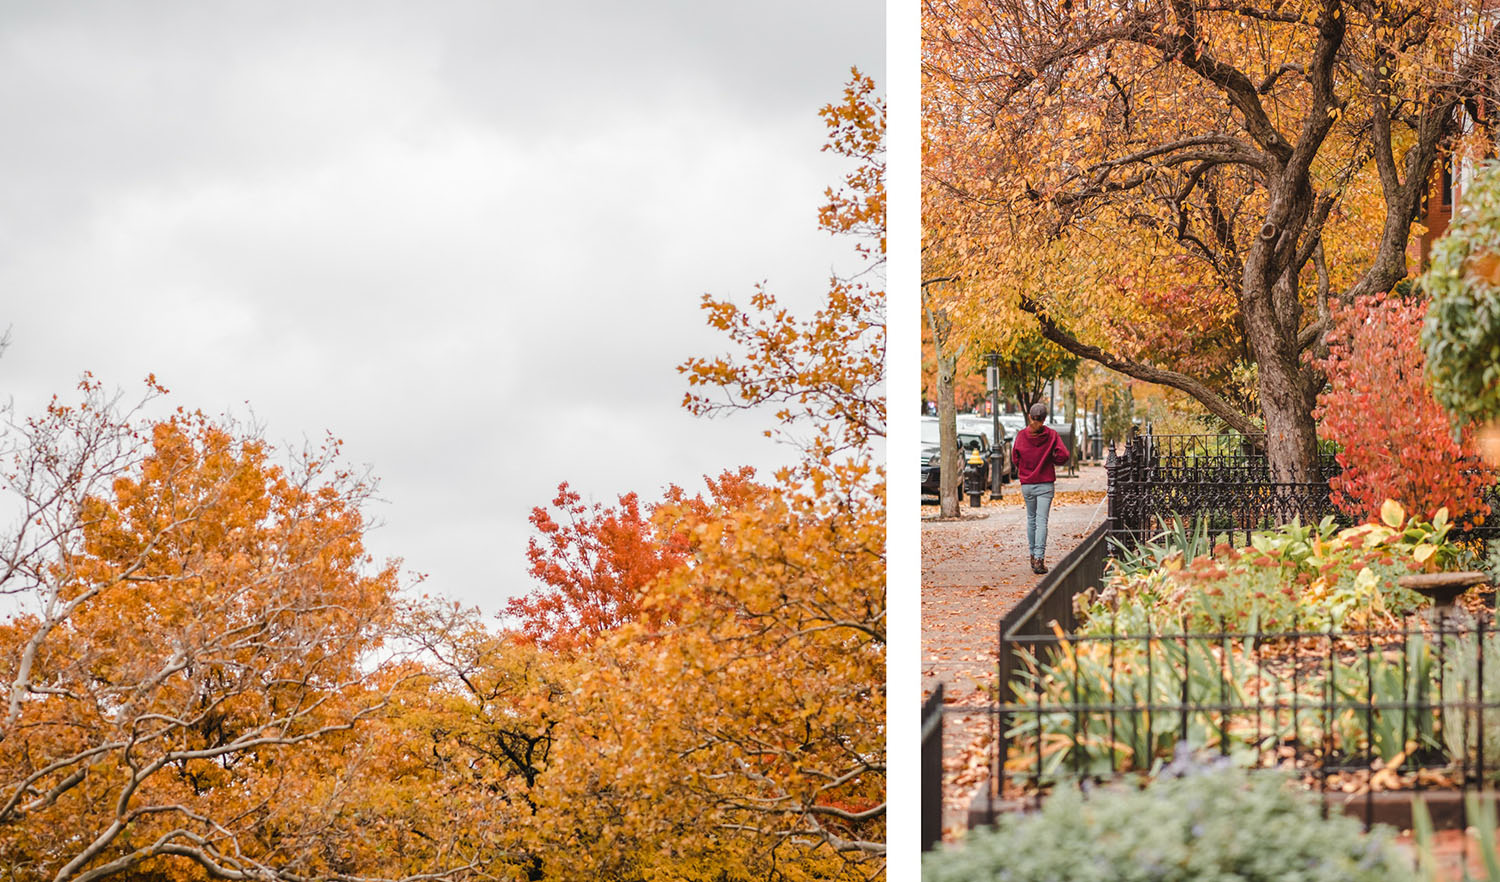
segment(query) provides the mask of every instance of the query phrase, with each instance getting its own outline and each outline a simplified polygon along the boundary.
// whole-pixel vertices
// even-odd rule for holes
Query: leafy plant
[[[1045,785],[1068,773],[1093,775],[1149,770],[1157,760],[1171,755],[1175,745],[1184,741],[1196,747],[1226,747],[1225,738],[1243,745],[1257,727],[1210,708],[1254,705],[1254,699],[1244,685],[1254,679],[1252,666],[1233,651],[1227,638],[1220,643],[1201,639],[1154,638],[1064,641],[1049,661],[1033,657],[1012,686],[1020,709],[1008,734],[1016,745],[1010,770],[1031,775]],[[1192,709],[1186,714],[1158,709],[1181,704],[1185,696]],[[1272,723],[1268,716],[1260,737],[1272,739]]]
[[[1223,627],[1233,631],[1336,629],[1388,625],[1428,603],[1422,596],[1398,585],[1399,577],[1415,570],[1440,571],[1473,564],[1472,552],[1448,540],[1453,524],[1441,508],[1430,522],[1408,517],[1400,504],[1387,500],[1381,509],[1381,520],[1340,530],[1330,516],[1314,526],[1295,521],[1272,530],[1253,533],[1249,547],[1237,549],[1220,542],[1208,556],[1196,551],[1198,530],[1190,534],[1180,524],[1113,569],[1101,590],[1081,596],[1079,611],[1083,629],[1096,634],[1109,631],[1111,618],[1123,608],[1138,604],[1159,628],[1182,622],[1195,629]]]
[[[1125,574],[1154,570],[1165,566],[1168,561],[1177,558],[1183,563],[1189,563],[1198,558],[1210,555],[1213,549],[1209,541],[1206,520],[1197,520],[1191,524],[1184,518],[1173,518],[1162,532],[1131,547],[1111,537],[1117,555],[1111,559],[1110,566],[1114,571]]]
[[[1071,788],[1054,793],[1036,815],[1004,817],[995,828],[974,831],[958,845],[943,848],[923,858],[924,882],[976,882],[980,880],[1100,882],[1188,882],[1194,880],[1341,882],[1382,882],[1411,879],[1411,862],[1393,845],[1391,828],[1377,827],[1365,834],[1357,820],[1336,813],[1325,816],[1315,800],[1290,788],[1282,777],[1268,773],[1247,774],[1224,763],[1202,764],[1178,760],[1168,769],[1176,776],[1158,779],[1144,788],[1110,787],[1084,793]]]
[[[1403,651],[1371,653],[1333,666],[1332,676],[1319,671],[1321,699],[1329,702],[1331,717],[1323,746],[1332,751],[1377,757],[1387,764],[1395,763],[1415,750],[1439,746],[1433,697],[1436,660],[1427,641],[1418,635],[1408,641]]]
[[[1500,856],[1493,833],[1497,827],[1497,816],[1493,797],[1482,799],[1473,793],[1465,793],[1465,802],[1467,813],[1474,827],[1485,834],[1477,837],[1479,850],[1485,869],[1483,877],[1471,877],[1467,865],[1462,868],[1462,882],[1500,882]],[[1434,854],[1433,845],[1435,835],[1431,818],[1422,799],[1413,799],[1413,825],[1418,847],[1418,868],[1422,882],[1439,882],[1445,878],[1439,872],[1439,863]]]
[[[1351,305],[1331,304],[1332,328],[1328,333],[1328,357],[1320,362],[1330,381],[1317,400],[1318,435],[1344,445],[1337,459],[1343,471],[1329,480],[1332,501],[1351,515],[1374,519],[1384,501],[1394,498],[1415,512],[1429,515],[1444,507],[1459,518],[1482,517],[1490,512],[1482,496],[1494,477],[1478,464],[1472,433],[1449,433],[1449,419],[1423,378],[1425,356],[1418,342],[1425,305],[1390,293],[1357,298]],[[1397,419],[1371,419],[1371,413],[1399,415]]]
[[[1431,298],[1420,335],[1435,400],[1459,423],[1483,422],[1500,414],[1500,162],[1480,162],[1445,235],[1434,244],[1429,268],[1419,281]]]
[[[1144,621],[1132,607],[1118,636],[1060,642],[1058,650],[1041,660],[1033,658],[1012,684],[1016,706],[1008,734],[1013,746],[1006,771],[1047,787],[1069,775],[1100,775],[1126,771],[1149,771],[1179,744],[1258,756],[1265,748],[1291,740],[1324,756],[1365,757],[1396,763],[1415,748],[1439,747],[1433,686],[1436,659],[1428,643],[1417,636],[1401,651],[1368,650],[1349,659],[1341,658],[1289,680],[1283,667],[1258,662],[1247,641],[1201,635],[1182,638],[1178,631],[1148,638]]]

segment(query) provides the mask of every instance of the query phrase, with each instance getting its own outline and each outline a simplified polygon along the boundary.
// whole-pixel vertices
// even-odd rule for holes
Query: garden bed
[[[1057,616],[1056,585],[1046,606],[1061,623],[1008,621],[1001,638],[1002,688],[995,711],[995,781],[979,796],[970,818],[982,822],[1005,808],[1033,803],[1058,784],[1156,773],[1183,745],[1228,756],[1239,766],[1279,770],[1369,823],[1409,817],[1412,794],[1449,793],[1437,804],[1462,806],[1458,794],[1500,780],[1500,645],[1484,595],[1475,590],[1462,600],[1463,612],[1434,626],[1426,599],[1396,585],[1402,574],[1476,566],[1473,550],[1447,541],[1450,526],[1441,514],[1430,523],[1407,518],[1398,508],[1384,511],[1383,522],[1339,530],[1331,522],[1256,533],[1248,548],[1208,547],[1205,536],[1179,531],[1112,566],[1096,589],[1075,592],[1070,616]],[[1450,816],[1438,807],[1435,821]]]

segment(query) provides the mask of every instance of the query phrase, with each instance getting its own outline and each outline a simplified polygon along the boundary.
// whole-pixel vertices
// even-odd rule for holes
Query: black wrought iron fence
[[[1402,629],[1329,632],[1299,631],[1156,631],[1026,634],[1002,633],[1000,655],[1015,666],[995,709],[998,738],[988,803],[996,807],[1039,799],[1054,786],[1159,769],[1182,744],[1235,756],[1246,766],[1282,770],[1323,795],[1330,807],[1356,814],[1368,825],[1380,820],[1408,826],[1411,795],[1446,794],[1447,810],[1462,812],[1459,795],[1500,783],[1500,641],[1488,612],[1461,621],[1447,618]]]
[[[1331,454],[1319,458],[1320,481],[1305,483],[1272,482],[1262,436],[1228,435],[1155,435],[1149,432],[1128,439],[1118,454],[1112,447],[1106,456],[1110,535],[1118,545],[1133,546],[1162,530],[1171,519],[1180,519],[1206,530],[1211,540],[1246,545],[1252,532],[1300,519],[1304,523],[1320,521],[1326,515],[1342,516],[1330,501],[1328,479],[1340,471]]]
[[[1285,769],[1368,822],[1383,820],[1409,828],[1411,793],[1420,792],[1440,826],[1464,823],[1463,792],[1500,783],[1500,640],[1488,616],[1463,625],[1333,634],[1308,631],[1191,632],[1185,627],[1160,633],[1076,633],[1075,596],[1102,584],[1107,557],[1118,546],[1131,547],[1179,520],[1204,530],[1212,543],[1249,544],[1251,533],[1290,522],[1349,521],[1331,502],[1328,480],[1340,472],[1331,454],[1319,459],[1320,480],[1300,485],[1272,482],[1261,438],[1250,436],[1157,436],[1147,433],[1106,454],[1109,518],[1054,568],[1000,624],[997,698],[991,712],[991,779],[970,810],[970,823],[990,823],[1000,810],[1039,796],[1060,781],[1144,771],[1169,759],[1179,742],[1239,755],[1253,765]],[[1449,538],[1477,542],[1500,536],[1499,485],[1486,494],[1493,513],[1486,522],[1457,529]],[[944,707],[924,704],[924,758],[929,719],[941,720]],[[932,796],[923,795],[941,812],[940,790]],[[946,708],[947,712],[973,713],[977,708]],[[940,760],[930,780],[941,782]]]
[[[1162,531],[1172,520],[1181,520],[1206,531],[1211,541],[1245,546],[1254,531],[1274,528],[1297,519],[1306,525],[1330,516],[1345,526],[1353,520],[1333,504],[1329,482],[1342,472],[1332,453],[1319,454],[1317,480],[1301,483],[1272,481],[1262,435],[1154,435],[1149,431],[1127,440],[1120,450],[1109,449],[1106,460],[1110,536],[1128,548]],[[1500,485],[1489,489],[1485,497],[1493,513],[1485,522],[1460,524],[1452,535],[1455,541],[1481,541],[1500,537]]]

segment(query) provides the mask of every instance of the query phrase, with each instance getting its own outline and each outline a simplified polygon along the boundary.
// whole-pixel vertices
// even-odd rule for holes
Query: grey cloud
[[[0,109],[8,128],[0,144],[0,326],[12,325],[14,344],[0,360],[0,383],[24,409],[70,388],[85,368],[127,389],[155,371],[187,406],[255,413],[274,440],[340,435],[353,461],[372,463],[390,498],[371,546],[432,574],[431,588],[491,607],[524,587],[525,516],[563,481],[604,503],[631,489],[652,497],[670,482],[696,488],[700,475],[747,462],[768,470],[791,455],[760,437],[765,416],[695,421],[677,406],[686,387],[674,367],[689,355],[722,352],[725,341],[704,327],[697,299],[704,292],[744,299],[762,278],[793,306],[810,307],[832,268],[856,265],[848,247],[815,230],[815,206],[841,166],[823,153],[818,106],[837,99],[851,63],[882,74],[881,4],[831,3],[502,4],[477,2],[0,4]]]

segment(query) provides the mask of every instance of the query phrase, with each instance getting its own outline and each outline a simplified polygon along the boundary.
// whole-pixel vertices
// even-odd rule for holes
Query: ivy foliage
[[[1431,298],[1421,336],[1434,396],[1456,423],[1484,422],[1500,415],[1500,161],[1481,162],[1472,181],[1465,187],[1462,201],[1446,234],[1434,244],[1430,266],[1419,282]]]

